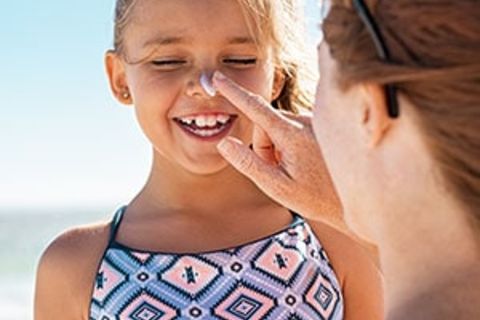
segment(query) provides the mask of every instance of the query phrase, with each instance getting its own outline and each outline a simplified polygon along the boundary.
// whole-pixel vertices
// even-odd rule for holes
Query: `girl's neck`
[[[444,194],[437,194],[433,191],[424,190],[417,200],[408,205],[394,207],[397,212],[389,212],[388,217],[397,217],[397,219],[387,218],[383,220],[378,240],[385,280],[387,313],[393,310],[400,310],[400,318],[405,318],[404,310],[410,309],[417,303],[418,310],[437,310],[439,301],[442,295],[446,298],[448,294],[461,299],[451,302],[450,307],[455,308],[468,299],[466,291],[456,291],[462,287],[469,286],[480,299],[480,281],[479,277],[480,263],[479,239],[469,221],[467,213],[463,212],[460,206]],[[420,313],[413,312],[408,319],[421,319]],[[473,275],[472,271],[477,273],[475,278],[470,279],[468,275]],[[391,319],[398,319],[392,316]]]
[[[154,158],[151,173],[143,189],[131,203],[130,206],[135,207],[137,212],[162,212],[214,214],[234,207],[251,207],[269,205],[274,205],[273,201],[257,188],[253,183],[230,166],[216,173],[208,175],[193,174],[157,155]]]

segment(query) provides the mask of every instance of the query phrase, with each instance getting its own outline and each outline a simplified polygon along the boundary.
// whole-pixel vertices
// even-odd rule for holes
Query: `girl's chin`
[[[194,174],[201,175],[213,175],[225,170],[227,168],[231,167],[229,163],[218,154],[214,159],[206,159],[195,161],[189,161],[189,163],[184,166],[188,171]]]

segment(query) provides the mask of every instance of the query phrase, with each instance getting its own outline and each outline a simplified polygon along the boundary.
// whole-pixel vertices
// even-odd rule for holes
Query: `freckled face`
[[[133,18],[125,32],[125,58],[129,63],[124,63],[126,80],[134,102],[137,118],[142,129],[154,147],[156,153],[188,171],[200,174],[214,173],[228,166],[216,149],[216,143],[229,133],[247,143],[251,141],[253,125],[221,96],[216,95],[212,98],[200,83],[201,74],[211,75],[215,70],[219,70],[246,88],[271,100],[274,71],[272,62],[271,49],[264,46],[260,50],[255,44],[239,4],[234,0],[145,0],[138,3],[133,12]]]

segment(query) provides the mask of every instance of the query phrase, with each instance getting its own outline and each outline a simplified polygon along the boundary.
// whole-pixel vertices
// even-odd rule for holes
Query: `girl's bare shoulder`
[[[79,263],[90,257],[96,256],[96,254],[104,248],[107,243],[110,230],[110,222],[101,222],[95,224],[80,226],[69,229],[65,231],[55,238],[48,246],[43,253],[40,260],[40,265],[44,264],[48,266],[70,266],[75,267]]]
[[[90,296],[93,285],[97,267],[107,244],[110,232],[110,224],[106,221],[98,224],[77,227],[67,230],[54,239],[45,250],[40,259],[37,270],[35,294],[35,319],[69,318],[70,319],[83,318],[90,302]]]

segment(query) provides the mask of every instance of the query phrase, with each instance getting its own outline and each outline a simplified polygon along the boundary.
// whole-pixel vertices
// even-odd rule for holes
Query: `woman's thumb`
[[[282,177],[280,170],[275,166],[270,165],[263,160],[253,151],[239,140],[232,137],[227,137],[220,142],[217,146],[217,148],[222,156],[235,168],[241,173],[249,178],[262,189],[267,192],[272,188],[271,184]]]

